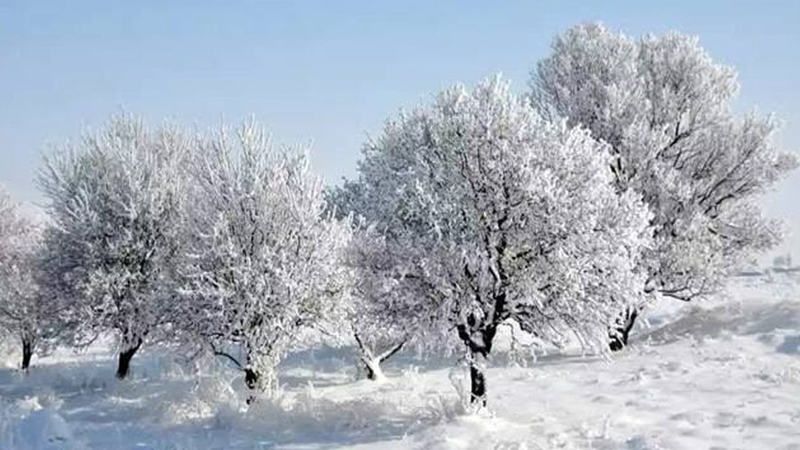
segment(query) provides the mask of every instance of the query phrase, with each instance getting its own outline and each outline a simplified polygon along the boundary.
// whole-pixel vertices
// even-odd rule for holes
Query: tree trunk
[[[21,369],[24,371],[28,371],[35,347],[33,340],[28,338],[22,338],[22,362]]]
[[[375,381],[381,381],[385,379],[383,372],[380,366],[380,360],[374,359],[369,359],[362,357],[362,361],[366,372],[367,379]]]
[[[478,355],[472,355],[472,358],[470,362],[470,403],[485,407],[487,403],[486,388],[485,367],[477,361]]]
[[[247,387],[251,392],[246,401],[248,405],[253,403],[256,399],[255,392],[258,389],[261,376],[258,372],[251,368],[244,368],[245,376],[245,383]]]
[[[611,351],[619,351],[627,346],[628,342],[629,333],[633,326],[638,315],[637,308],[631,307],[622,313],[616,323],[616,324],[609,328],[609,347]]]
[[[361,339],[358,333],[354,333],[354,337],[358,347],[360,355],[360,359],[363,364],[368,380],[379,381],[386,380],[381,368],[381,364],[398,352],[405,346],[405,338],[382,353],[376,356],[370,347],[365,344]]]
[[[467,320],[467,324],[459,324],[457,328],[459,336],[466,345],[468,350],[467,354],[470,373],[470,403],[484,408],[487,404],[487,391],[485,371],[486,367],[486,360],[490,354],[493,344],[493,340],[496,334],[496,326],[492,324],[480,330],[469,330],[475,327],[475,320],[471,315]]]
[[[138,339],[136,345],[132,347],[127,350],[120,352],[119,357],[118,368],[115,376],[119,379],[125,379],[130,371],[130,362],[134,355],[138,350],[142,344],[142,340]]]
[[[254,390],[257,388],[260,375],[256,371],[251,368],[247,368],[243,371],[245,371],[245,384],[249,389]]]

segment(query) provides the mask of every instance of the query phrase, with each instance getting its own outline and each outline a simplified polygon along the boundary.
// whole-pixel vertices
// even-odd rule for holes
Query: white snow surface
[[[524,365],[510,363],[503,353],[495,355],[488,373],[490,410],[468,415],[454,386],[465,382],[465,375],[455,359],[421,358],[408,351],[386,365],[387,382],[379,383],[356,379],[355,350],[320,348],[291,354],[279,369],[282,391],[273,399],[261,399],[248,410],[241,375],[229,368],[209,363],[197,374],[167,350],[150,347],[134,358],[132,379],[120,382],[114,379],[114,347],[103,342],[78,355],[67,349],[35,361],[28,376],[15,369],[17,354],[1,353],[0,357],[0,449],[266,449],[273,448],[304,449],[354,448],[371,449],[800,449],[800,282],[787,278],[765,279],[735,279],[726,293],[702,303],[665,302],[647,313],[648,325],[635,330],[631,347],[609,359],[582,355],[576,350],[555,352]]]

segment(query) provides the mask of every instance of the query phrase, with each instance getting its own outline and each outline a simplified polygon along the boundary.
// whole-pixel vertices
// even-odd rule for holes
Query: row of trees
[[[357,178],[327,189],[311,171],[303,149],[277,148],[255,123],[198,136],[167,125],[152,130],[129,116],[115,117],[104,130],[46,158],[38,181],[47,200],[48,222],[40,228],[23,219],[6,196],[0,198],[0,324],[22,338],[25,369],[36,344],[50,340],[84,346],[102,333],[113,332],[121,342],[117,375],[125,378],[132,357],[144,343],[165,340],[194,345],[228,360],[243,372],[248,388],[268,392],[276,385],[276,365],[309,328],[338,339],[352,336],[370,378],[382,378],[380,363],[408,344],[432,351],[463,352],[469,367],[473,403],[486,404],[485,366],[500,328],[510,324],[540,343],[561,344],[571,337],[593,351],[622,349],[635,319],[647,304],[665,297],[687,300],[716,291],[728,271],[749,256],[778,242],[779,224],[763,219],[754,200],[796,164],[793,156],[776,150],[771,139],[775,126],[772,118],[734,115],[730,105],[737,88],[734,71],[714,63],[693,38],[675,34],[634,40],[598,25],[579,25],[555,39],[551,54],[533,70],[529,92],[517,96],[499,76],[469,88],[459,85],[443,91],[430,103],[390,119],[379,136],[365,144]]]

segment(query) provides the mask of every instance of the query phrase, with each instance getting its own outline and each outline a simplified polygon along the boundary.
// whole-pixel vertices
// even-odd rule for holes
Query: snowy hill
[[[66,350],[36,361],[27,377],[8,367],[0,369],[0,449],[125,448],[184,449],[203,448],[337,448],[384,449],[426,448],[445,449],[700,449],[704,448],[799,449],[800,441],[800,299],[793,279],[777,277],[772,284],[746,278],[734,281],[728,293],[718,299],[699,304],[666,303],[648,314],[649,328],[637,330],[631,348],[609,360],[572,354],[549,355],[526,367],[504,365],[499,356],[488,373],[490,414],[466,415],[454,386],[464,382],[464,375],[453,361],[425,361],[406,354],[387,366],[388,381],[381,384],[355,378],[355,357],[346,349],[320,349],[291,355],[280,372],[285,391],[275,402],[262,401],[246,411],[240,375],[211,363],[198,377],[167,354],[149,348],[135,364],[133,379],[121,383],[114,379],[113,352],[101,344],[78,356]]]

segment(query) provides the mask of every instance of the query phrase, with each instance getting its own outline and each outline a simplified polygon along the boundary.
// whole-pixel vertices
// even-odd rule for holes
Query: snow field
[[[464,385],[466,375],[455,360],[422,360],[405,351],[387,364],[385,383],[356,380],[354,349],[317,348],[291,354],[280,368],[281,391],[273,398],[263,398],[248,409],[241,375],[217,361],[195,361],[196,368],[177,363],[170,353],[151,347],[135,359],[133,379],[121,382],[114,379],[114,351],[104,342],[79,355],[62,349],[51,357],[36,360],[27,377],[8,367],[0,370],[0,449],[114,448],[152,449],[226,448],[495,449],[796,449],[800,446],[800,301],[790,279],[767,284],[740,281],[724,299],[696,304],[669,302],[649,313],[650,328],[637,330],[632,347],[610,360],[569,351],[541,357],[524,367],[506,363],[500,354],[488,372],[490,410],[469,414],[455,386]]]

